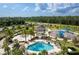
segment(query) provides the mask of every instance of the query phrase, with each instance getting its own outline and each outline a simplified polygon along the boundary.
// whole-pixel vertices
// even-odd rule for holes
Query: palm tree
[[[15,33],[15,31],[16,29],[14,25],[13,24],[12,29]]]
[[[7,28],[4,30],[6,36],[10,36],[13,35],[13,31],[11,29]]]
[[[12,47],[19,48],[20,46],[18,40],[14,40],[14,46]]]
[[[26,35],[29,34],[29,30],[28,32],[27,28],[23,28],[22,31],[22,33],[25,37],[25,42],[26,40]]]
[[[11,53],[12,51],[12,55],[23,55],[23,52],[25,52],[21,49],[20,48],[19,42],[16,40],[15,39],[13,47]]]
[[[56,36],[56,42],[54,43],[58,43],[60,46],[62,50],[59,54],[64,54],[62,55],[67,54],[67,48],[66,44],[67,42],[67,38],[64,38],[63,41],[59,41]]]
[[[62,45],[61,43],[62,53],[63,54],[67,54],[67,50],[68,51],[66,43],[67,43],[67,38],[64,38],[63,43]]]
[[[34,30],[33,29],[29,29],[29,34],[34,35]]]
[[[22,28],[19,24],[16,29],[20,31]]]
[[[4,29],[4,30],[7,43],[11,42],[12,41],[11,38],[12,38],[14,34],[13,30],[12,30],[8,28]]]
[[[10,48],[8,46],[7,42],[5,41],[4,40],[2,48],[4,48],[5,54],[9,54],[8,55],[10,54]]]
[[[23,55],[23,53],[20,49],[14,48],[12,50],[12,55]]]

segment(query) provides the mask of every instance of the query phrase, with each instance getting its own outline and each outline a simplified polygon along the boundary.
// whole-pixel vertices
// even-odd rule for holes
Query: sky
[[[79,16],[79,3],[0,3],[0,17],[25,17],[38,16]]]

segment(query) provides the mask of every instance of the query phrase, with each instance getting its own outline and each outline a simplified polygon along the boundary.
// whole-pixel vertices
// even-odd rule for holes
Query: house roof
[[[71,39],[73,39],[77,36],[76,35],[72,33],[66,33],[68,32],[64,33],[64,37]]]
[[[18,39],[16,40],[20,41],[25,41],[25,37],[21,35],[19,35],[15,36],[12,40]],[[27,41],[32,39],[30,38],[33,38],[33,36],[31,35],[26,35],[26,39]]]
[[[46,30],[44,25],[39,25],[36,29],[36,31],[45,31]]]

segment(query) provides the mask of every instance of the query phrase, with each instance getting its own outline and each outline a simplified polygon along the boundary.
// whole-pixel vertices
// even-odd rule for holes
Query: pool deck
[[[6,39],[4,37],[4,39],[0,41],[0,55],[4,54],[5,53],[3,48],[2,48],[4,40]]]

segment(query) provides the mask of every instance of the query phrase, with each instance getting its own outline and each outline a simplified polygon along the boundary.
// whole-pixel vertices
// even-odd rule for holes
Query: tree
[[[15,39],[14,41],[14,45],[13,48],[19,48],[20,46],[18,40]]]
[[[20,49],[14,48],[12,50],[12,55],[23,55],[23,53]]]
[[[40,52],[39,55],[47,55],[49,53],[45,50],[44,50]]]
[[[15,32],[16,29],[14,25],[12,27],[13,32]]]
[[[29,29],[29,27],[25,26],[27,27],[22,28],[22,33],[25,37],[25,42],[26,40],[26,35],[28,34],[29,35],[30,34]]]
[[[12,55],[23,55],[23,52],[20,48],[19,42],[16,40],[15,39],[13,47],[11,53],[12,51]]]
[[[8,54],[9,56],[10,52],[10,47],[9,49],[8,45],[6,41],[3,42],[3,47],[1,48],[4,48],[5,54]]]
[[[27,32],[26,28],[23,28],[22,31],[22,33],[25,37],[25,42],[26,40],[26,36]]]
[[[34,35],[34,30],[33,29],[29,29],[29,34]]]
[[[68,50],[66,43],[67,43],[67,38],[64,38],[63,40],[63,44],[61,44],[61,48],[62,50],[61,54],[64,54],[62,55],[67,54]]]
[[[19,24],[16,29],[20,31],[22,28]]]
[[[62,55],[67,54],[68,49],[66,44],[67,42],[67,38],[64,38],[63,41],[59,41],[56,36],[56,40],[55,44],[59,44],[62,50],[61,51],[59,54],[64,54]]]
[[[11,38],[13,37],[14,33],[11,29],[8,28],[4,29],[4,30],[6,38],[6,42],[8,43],[12,42]]]

